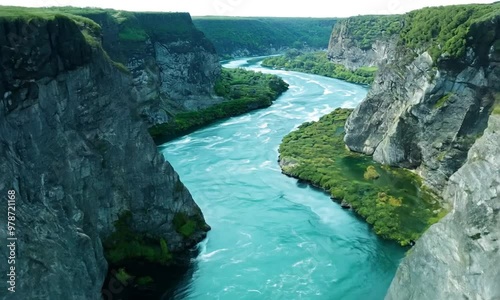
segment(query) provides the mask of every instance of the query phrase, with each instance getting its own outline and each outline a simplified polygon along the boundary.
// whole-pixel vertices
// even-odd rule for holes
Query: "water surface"
[[[266,69],[251,61],[242,59],[226,63],[225,67],[241,67],[279,75],[290,84],[290,89],[269,108],[225,120],[161,146],[160,149],[177,171],[199,205],[212,228],[206,240],[200,244],[200,254],[193,262],[193,272],[176,289],[172,299],[317,299],[334,300],[383,299],[405,250],[394,243],[380,240],[365,222],[331,201],[327,195],[281,174],[277,161],[279,143],[284,136],[303,122],[314,120],[338,107],[353,107],[365,97],[367,91],[364,87],[329,78],[301,73]]]

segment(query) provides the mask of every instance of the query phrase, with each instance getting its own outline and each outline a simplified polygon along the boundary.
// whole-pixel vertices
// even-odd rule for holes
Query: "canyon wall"
[[[38,14],[30,11],[22,16],[0,17],[0,172],[0,192],[5,198],[8,190],[16,190],[16,218],[17,256],[16,265],[17,285],[15,294],[5,293],[7,283],[3,280],[1,299],[99,299],[108,265],[103,252],[103,242],[115,229],[115,223],[124,213],[131,214],[130,230],[137,234],[144,234],[165,240],[171,253],[185,251],[204,238],[208,229],[200,210],[172,167],[157,150],[138,111],[141,106],[141,92],[134,84],[135,78],[109,58],[108,54],[101,49],[99,26],[89,20],[66,15]],[[176,230],[173,220],[178,213],[198,221],[193,234],[187,237]],[[2,263],[0,269],[1,274],[7,274],[9,265]],[[9,233],[2,225],[0,235],[4,241]],[[0,251],[0,260],[7,262],[7,251]],[[7,214],[1,214],[1,224],[7,224]]]

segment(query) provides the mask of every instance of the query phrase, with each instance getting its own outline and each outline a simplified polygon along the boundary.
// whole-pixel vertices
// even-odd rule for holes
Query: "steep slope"
[[[328,39],[336,19],[332,18],[275,18],[253,17],[194,17],[193,22],[214,44],[218,54],[225,58],[267,55],[280,53],[289,48],[306,49],[325,49],[328,44]]]
[[[374,160],[382,163],[416,170],[436,193],[440,194],[451,208],[451,212],[421,237],[401,265],[387,295],[387,299],[496,299],[500,297],[498,263],[500,207],[499,127],[498,108],[500,100],[500,3],[486,5],[474,5],[428,8],[412,12],[404,16],[401,32],[396,38],[395,49],[390,51],[381,65],[367,98],[356,108],[347,121],[345,142],[351,150],[373,155]]]
[[[355,70],[361,67],[376,67],[379,63],[388,58],[389,53],[393,51],[395,46],[395,39],[402,26],[400,16],[359,16],[340,20],[335,25],[330,38],[328,49],[328,58],[333,62],[344,66],[350,70]]]
[[[421,10],[408,14],[396,49],[390,53],[388,61],[380,67],[375,82],[366,99],[353,113],[347,122],[345,142],[351,150],[373,155],[374,159],[381,163],[409,168],[417,168],[429,186],[440,192],[443,188],[448,178],[464,164],[469,149],[486,127],[487,121],[494,102],[500,91],[500,70],[498,66],[500,59],[498,43],[500,36],[498,9],[500,4],[487,5],[447,7]],[[424,28],[428,23],[432,28]]]
[[[120,62],[130,70],[133,77],[133,83],[139,93],[139,98],[142,104],[142,114],[150,125],[165,123],[178,112],[199,110],[224,101],[214,94],[214,85],[220,73],[219,58],[212,43],[206,38],[202,32],[196,29],[188,13],[143,13],[96,9],[60,8],[62,11],[83,16],[92,19],[102,27],[102,41],[103,47],[113,60]]]
[[[386,299],[500,299],[500,293],[500,272],[498,268],[500,243],[500,156],[497,151],[500,147],[500,116],[491,116],[486,130],[469,151],[467,163],[452,176],[443,195],[453,203],[453,210],[440,222],[429,229],[423,236],[400,266],[388,293]]]
[[[115,230],[115,222],[125,214],[131,216],[127,224],[135,235],[148,235],[151,249],[160,248],[161,240],[165,241],[171,252],[183,251],[203,238],[208,228],[198,207],[172,167],[157,150],[137,112],[139,106],[138,95],[126,70],[119,70],[99,45],[99,26],[90,20],[69,15],[59,15],[52,12],[14,8],[2,8],[0,15],[0,108],[0,193],[6,197],[8,189],[16,192],[16,216],[17,258],[15,266],[17,279],[16,294],[1,292],[0,299],[100,299],[102,285],[108,269],[102,244]],[[179,215],[195,221],[195,227],[190,236],[180,233],[174,221]],[[10,266],[2,262],[0,272],[7,274]],[[0,251],[0,260],[7,262],[7,251]],[[0,234],[4,242],[8,233],[3,225]],[[7,224],[7,214],[1,214],[0,223]],[[6,291],[5,280],[2,289]]]

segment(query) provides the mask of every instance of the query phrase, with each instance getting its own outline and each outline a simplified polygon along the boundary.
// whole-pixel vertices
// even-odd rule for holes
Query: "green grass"
[[[455,94],[450,92],[446,94],[439,99],[438,100],[434,105],[434,109],[438,109],[444,106],[448,101],[448,100]]]
[[[94,31],[100,31],[100,26],[95,22],[87,18],[81,16],[63,12],[56,9],[48,8],[30,8],[24,7],[4,6],[0,6],[0,20],[2,19],[10,21],[15,20],[19,20],[28,23],[34,20],[53,20],[57,18],[64,17],[72,20],[82,27],[86,27]]]
[[[141,28],[126,27],[121,30],[120,29],[119,36],[120,40],[124,41],[141,42],[147,40],[148,36],[145,30]]]
[[[164,142],[171,139],[193,131],[214,121],[233,116],[239,115],[258,108],[267,107],[285,91],[288,89],[288,85],[277,76],[239,69],[223,69],[220,76],[215,85],[215,91],[217,95],[226,99],[226,101],[198,111],[187,112],[176,114],[173,120],[167,123],[157,125],[149,129],[150,134],[155,138]]]
[[[491,114],[496,115],[500,115],[500,93],[496,93],[495,96],[495,101],[493,105],[493,110],[492,110]]]
[[[359,68],[355,71],[351,71],[339,64],[335,64],[328,60],[326,52],[302,53],[295,49],[293,49],[288,51],[285,55],[266,58],[262,63],[263,66],[282,69],[315,74],[333,78],[341,79],[350,82],[361,84],[372,84],[377,68],[375,67],[365,67]]]
[[[297,130],[285,136],[279,148],[280,159],[297,163],[282,168],[284,173],[297,178],[305,180],[328,191],[332,197],[339,201],[343,200],[351,204],[354,210],[373,226],[373,230],[382,237],[396,241],[403,245],[407,245],[413,240],[417,240],[426,229],[446,214],[445,210],[439,205],[439,201],[423,186],[421,178],[413,173],[403,169],[393,168],[375,163],[370,157],[350,152],[346,148],[343,141],[344,133],[344,125],[351,111],[346,109],[338,109],[323,117],[317,122],[310,122],[302,124]]]

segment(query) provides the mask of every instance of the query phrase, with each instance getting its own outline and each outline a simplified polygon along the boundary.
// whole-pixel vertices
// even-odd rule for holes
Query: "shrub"
[[[375,67],[365,67],[359,68],[355,71],[351,71],[339,64],[335,64],[328,60],[326,52],[319,52],[302,54],[298,54],[297,50],[293,49],[284,54],[286,55],[270,57],[263,60],[262,65],[267,67],[283,69],[315,74],[328,77],[340,79],[350,82],[362,84],[372,84],[377,68]]]
[[[364,174],[364,178],[367,180],[374,180],[379,178],[380,176],[380,175],[376,170],[374,166],[368,166]]]
[[[127,273],[124,268],[120,268],[116,274],[115,275],[116,279],[120,282],[125,285],[132,279],[132,276]]]

